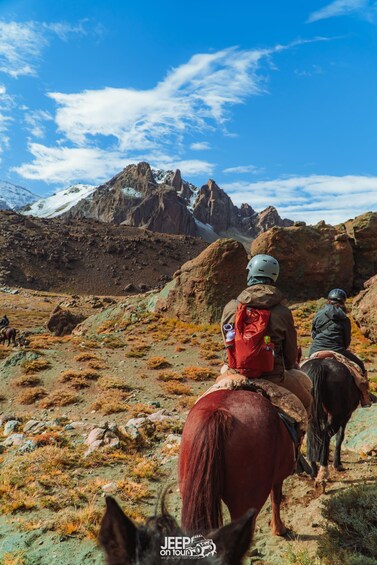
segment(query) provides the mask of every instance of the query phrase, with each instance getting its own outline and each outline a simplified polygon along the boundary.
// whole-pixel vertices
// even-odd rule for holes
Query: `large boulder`
[[[228,301],[236,297],[246,286],[246,266],[248,261],[246,252],[242,244],[232,239],[220,239],[210,245],[196,258],[184,264],[175,274],[173,281],[169,283],[157,301],[155,309],[173,317],[177,317],[182,320],[198,323],[214,323],[220,320],[223,308]]]
[[[63,309],[58,305],[54,310],[50,318],[47,323],[47,326],[50,332],[57,336],[62,336],[71,334],[74,328],[86,318],[80,314],[74,314],[69,310]]]
[[[361,215],[341,226],[340,229],[345,229],[350,238],[353,249],[355,265],[354,274],[354,290],[361,290],[364,282],[377,273],[377,212],[368,212]]]
[[[361,291],[354,299],[352,310],[352,314],[356,322],[359,326],[363,334],[377,344],[377,274],[364,284],[365,290]]]
[[[352,288],[353,272],[354,263],[351,245],[347,234],[341,233],[335,228],[322,222],[314,226],[299,225],[285,228],[275,227],[260,235],[251,244],[251,255],[262,253],[274,256],[280,263],[279,287],[291,300],[318,298],[327,294],[330,289],[336,287],[344,288],[345,292],[350,292]]]

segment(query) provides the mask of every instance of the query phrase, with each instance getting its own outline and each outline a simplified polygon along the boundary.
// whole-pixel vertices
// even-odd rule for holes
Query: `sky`
[[[111,178],[129,164],[145,160],[158,169],[181,169],[183,177],[199,187],[211,177],[229,194],[236,205],[246,201],[258,211],[273,204],[283,217],[314,223],[322,219],[335,224],[370,210],[377,210],[377,2],[373,0],[297,1],[261,0],[193,0],[175,3],[171,0],[63,0],[0,0],[0,179],[22,186],[43,197],[77,182],[97,185]]]

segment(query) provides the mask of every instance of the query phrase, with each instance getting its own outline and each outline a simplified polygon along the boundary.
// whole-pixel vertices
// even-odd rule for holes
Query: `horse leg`
[[[318,487],[318,486],[322,487],[322,492],[325,493],[326,483],[329,478],[328,462],[329,456],[330,440],[333,434],[331,426],[327,425],[325,430],[323,434],[323,440],[320,458],[320,468],[318,473],[315,479],[315,486]]]
[[[345,429],[349,419],[349,417],[346,421],[341,423],[336,437],[336,444],[334,458],[333,466],[335,470],[339,471],[343,471],[345,470],[341,462],[341,449],[342,443],[344,439],[345,433]]]
[[[282,536],[287,533],[287,529],[281,519],[280,514],[280,506],[282,499],[282,482],[281,482],[273,486],[270,494],[272,506],[272,512],[271,529],[273,534],[276,535]]]

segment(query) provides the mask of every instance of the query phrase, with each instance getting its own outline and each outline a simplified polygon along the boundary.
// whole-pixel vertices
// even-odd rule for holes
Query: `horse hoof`
[[[321,480],[319,481],[315,480],[315,488],[318,489],[322,489],[322,494],[325,494],[326,486],[326,482],[325,480]]]
[[[336,466],[334,464],[333,466],[334,470],[336,470],[338,472],[342,472],[346,470],[344,466],[341,464]]]
[[[288,528],[287,528],[283,525],[282,527],[273,529],[272,531],[273,535],[274,535],[278,536],[283,537],[287,535],[289,531]]]

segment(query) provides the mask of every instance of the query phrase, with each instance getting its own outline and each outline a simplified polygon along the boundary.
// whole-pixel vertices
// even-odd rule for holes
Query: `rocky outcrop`
[[[155,310],[160,311],[185,321],[192,321],[196,323],[214,323],[220,320],[223,308],[227,302],[238,295],[246,287],[246,273],[247,257],[244,247],[237,241],[230,239],[220,239],[209,246],[196,258],[186,263],[175,273],[173,281],[166,286],[156,304]]]
[[[255,235],[268,230],[274,227],[288,227],[293,225],[295,223],[291,220],[287,219],[282,219],[278,213],[275,207],[269,206],[261,212],[258,215],[254,224],[254,231]]]
[[[211,225],[215,232],[220,232],[226,231],[229,227],[237,227],[239,224],[239,212],[238,207],[234,206],[230,198],[214,181],[210,179],[207,184],[203,185],[200,190],[193,208],[194,217],[202,223]]]
[[[360,290],[363,286],[364,282],[377,273],[377,212],[368,212],[340,226],[339,229],[349,235],[353,251],[355,264],[354,275],[354,290]]]
[[[58,305],[54,310],[50,318],[47,323],[47,327],[51,333],[56,336],[63,336],[71,334],[74,328],[84,320],[84,316],[77,314],[72,313],[70,310],[63,309]]]
[[[174,189],[159,189],[148,196],[138,205],[132,211],[128,220],[124,224],[145,228],[155,232],[160,232],[172,234],[192,235],[196,235],[196,225],[193,217],[182,200]]]
[[[346,234],[341,234],[333,227],[321,222],[315,226],[294,226],[286,228],[275,227],[264,233],[260,234],[251,246],[251,254],[266,253],[274,256],[280,262],[280,272],[278,285],[288,298],[295,300],[299,299],[318,298],[326,295],[331,288],[338,287],[342,288],[348,293],[352,288],[354,262],[351,244]]]
[[[352,314],[356,322],[359,326],[363,334],[377,344],[377,275],[375,275],[364,284],[365,290],[361,291],[354,299],[352,310]]]

